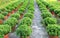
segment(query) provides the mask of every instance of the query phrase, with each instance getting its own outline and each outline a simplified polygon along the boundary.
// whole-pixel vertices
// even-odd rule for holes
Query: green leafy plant
[[[33,6],[29,6],[28,9],[34,11],[34,7]]]
[[[26,11],[33,14],[34,14],[34,11],[30,10]]]
[[[50,12],[46,9],[40,11],[43,13],[45,12],[49,13]]]
[[[32,32],[32,31],[31,27],[30,27],[26,25],[20,25],[17,29],[16,31],[17,35],[22,36],[25,38],[26,36],[30,36]]]
[[[9,13],[7,12],[6,12],[1,13],[5,16]]]
[[[34,5],[33,1],[30,1],[30,4],[28,6],[28,12],[34,14]]]
[[[25,9],[26,8],[21,7],[18,11],[19,14],[23,14],[23,13]]]
[[[30,17],[28,18],[33,19],[34,15],[31,13],[27,13],[23,16],[26,17]]]
[[[3,23],[6,24],[7,24],[11,26],[12,27],[18,23],[17,19],[13,17],[12,17],[8,19]]]
[[[58,34],[60,37],[60,26],[58,26]]]
[[[60,11],[60,9],[56,9],[54,10],[55,14],[58,14]]]
[[[0,34],[0,38],[3,38],[4,35]]]
[[[18,19],[20,18],[20,14],[16,13],[14,14],[13,14],[10,16]]]
[[[44,19],[43,20],[44,24],[48,25],[49,24],[56,24],[57,23],[57,19],[48,17]]]
[[[44,12],[40,15],[44,18],[49,17],[52,17],[52,14],[49,12]]]
[[[8,25],[0,25],[0,34],[3,35],[7,34],[11,32],[11,27]]]
[[[29,27],[32,23],[32,21],[29,17],[25,17],[21,20],[19,25],[27,24]]]
[[[0,14],[0,19],[4,20],[4,15]]]
[[[54,24],[49,24],[46,28],[47,31],[50,36],[58,36],[58,25]]]
[[[54,11],[54,7],[51,7],[49,8],[51,12]]]

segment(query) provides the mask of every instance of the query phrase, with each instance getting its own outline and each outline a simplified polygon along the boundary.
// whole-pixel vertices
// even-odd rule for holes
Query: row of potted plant
[[[27,0],[25,0],[23,4],[20,9],[18,9],[17,13],[21,14],[20,15],[20,18],[22,18],[24,14],[28,4],[29,4],[29,1]]]
[[[19,12],[16,12],[17,13],[11,14],[10,17],[6,21],[4,21],[4,25],[8,24],[8,26],[10,26],[11,27],[11,32],[15,31],[15,26],[16,26],[16,24],[18,23],[18,20],[20,18],[20,15]],[[24,2],[25,2],[24,5],[21,6],[25,9],[28,3],[28,0],[27,1],[25,0]],[[8,35],[5,36],[5,38],[8,38]],[[5,18],[2,16],[1,19]],[[18,10],[19,11],[20,8]],[[0,35],[3,36],[3,35]],[[24,5],[25,5],[25,6]],[[23,6],[24,6],[24,7]],[[24,10],[23,10],[24,11]],[[5,34],[4,34],[5,35]]]
[[[8,24],[10,27],[11,25],[12,33],[15,29],[15,27],[18,22],[18,20],[16,18],[12,17],[8,18],[5,22],[4,20],[4,24]]]
[[[30,36],[32,32],[32,31],[31,27],[26,24],[22,24],[24,25],[21,25],[17,28],[16,33],[19,37],[20,35],[20,38],[30,38]]]
[[[15,13],[10,15],[10,16],[5,22],[4,20],[4,24],[7,24],[11,26],[12,27],[12,31],[16,30],[14,29],[16,25],[17,24],[20,17],[20,16],[19,12],[18,12]],[[22,4],[26,4],[24,3],[27,1],[25,0],[25,2]],[[26,5],[28,4],[27,2]],[[25,5],[22,5],[22,7],[23,6]],[[18,10],[19,11],[20,7]],[[13,23],[12,24],[12,22],[13,22]]]
[[[17,22],[17,20],[19,18],[15,17],[15,16],[17,16],[17,15],[20,16],[18,14],[14,16],[14,15],[11,15],[11,17],[5,21],[4,24],[8,24],[10,26],[13,27],[14,25],[16,25]],[[11,22],[11,21],[13,21]],[[14,17],[15,17],[15,18]],[[17,19],[16,18],[17,18]],[[13,22],[13,23],[12,23]]]
[[[17,6],[21,3],[19,0],[16,0],[10,3],[6,6],[5,7],[0,9],[1,14],[3,12],[10,12],[14,9],[18,7]]]
[[[2,13],[4,15],[4,19],[7,19],[7,16],[6,15],[9,14],[6,11],[5,13]],[[17,16],[17,17],[20,17],[20,15],[19,14],[12,14],[11,17],[16,17]],[[19,7],[21,6],[21,5]],[[22,5],[22,6],[24,6]],[[26,1],[25,1],[26,2]],[[24,4],[25,4],[25,3]],[[26,3],[27,4],[27,3]],[[19,11],[19,10],[18,10]],[[13,12],[14,13],[14,12]],[[9,15],[10,16],[10,15]],[[3,18],[3,17],[2,17]],[[18,18],[17,18],[18,19]]]
[[[27,10],[28,8],[27,13],[24,14],[24,17],[29,17],[31,19],[35,18],[34,17],[34,3],[32,2],[35,2],[30,0],[29,4],[27,8]]]
[[[12,1],[14,0],[3,0],[5,1],[1,0],[0,0],[0,4],[1,6],[9,3]]]
[[[60,35],[59,32],[60,34],[59,28],[60,30],[60,26],[58,26],[57,21],[57,19],[53,17],[52,16],[51,14],[46,7],[41,1],[37,0],[37,3],[42,13],[43,21],[44,24],[48,33],[49,37],[50,38],[58,38],[58,36]]]
[[[8,18],[8,16],[10,16],[11,13],[5,12],[4,11],[0,14],[0,24],[3,24],[3,20],[6,20]],[[16,2],[16,4],[18,4],[19,5],[19,2]],[[12,15],[11,16],[13,16],[14,14]],[[7,15],[9,15],[7,16]],[[14,12],[13,12],[14,13]],[[16,15],[15,16],[16,16]]]
[[[32,32],[31,25],[32,24],[32,20],[34,16],[33,16],[33,11],[32,11],[33,10],[32,7],[29,6],[35,1],[31,2],[32,0],[30,0],[28,7],[30,7],[30,8],[26,8],[29,9],[27,10],[27,13],[24,14],[24,17],[20,20],[19,27],[16,30],[17,35],[20,36],[20,38],[30,38],[30,36]],[[33,6],[34,7],[34,5]],[[31,10],[29,11],[29,10]],[[31,9],[30,8],[31,8]]]
[[[56,1],[52,2],[49,2],[41,1],[45,4],[43,5],[47,5],[46,6],[52,14],[56,16],[56,17],[60,17],[60,9],[59,5],[60,7],[60,2]]]
[[[4,16],[5,21],[10,15],[15,13],[18,9],[18,6],[20,9],[20,7],[23,2],[24,1],[19,0],[21,1],[17,1],[9,4],[4,8],[1,8],[1,12],[2,10],[1,14],[5,15]],[[10,12],[7,10],[12,10]],[[12,7],[16,7],[14,9]],[[7,11],[5,9],[6,7]],[[15,6],[13,6],[13,5],[14,5]]]
[[[27,12],[34,14],[34,3],[33,2],[35,1],[30,1],[30,3],[28,7],[28,11]]]

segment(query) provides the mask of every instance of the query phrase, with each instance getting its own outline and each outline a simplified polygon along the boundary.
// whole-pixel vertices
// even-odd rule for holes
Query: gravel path
[[[41,18],[41,13],[36,2],[36,0],[34,0],[35,11],[34,14],[35,18],[34,16],[32,27],[33,31],[31,38],[48,38],[48,35],[45,29],[41,23],[42,17]]]

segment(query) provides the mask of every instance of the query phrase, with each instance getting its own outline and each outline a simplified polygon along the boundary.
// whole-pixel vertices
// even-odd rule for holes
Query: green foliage
[[[18,20],[16,18],[12,17],[8,19],[3,23],[6,24],[7,24],[11,26],[12,27],[18,23]]]
[[[48,17],[52,17],[52,14],[49,12],[43,12],[41,16],[44,18]]]
[[[0,38],[3,38],[4,35],[3,36],[1,33]]]
[[[60,37],[60,26],[58,26],[58,34]]]
[[[50,36],[58,36],[58,30],[59,32],[58,27],[58,25],[54,24],[50,24],[46,27],[47,29],[47,31]]]
[[[20,14],[16,13],[14,14],[12,14],[11,17],[13,17],[17,19],[21,18],[20,17]]]
[[[58,14],[60,11],[60,9],[56,9],[54,10],[55,14]]]
[[[32,23],[32,21],[29,17],[25,17],[21,20],[19,25],[27,24],[29,27]]]
[[[0,19],[4,20],[4,15],[0,14]]]
[[[56,14],[60,17],[60,13]]]
[[[51,12],[54,11],[54,7],[51,7],[49,8]]]
[[[28,6],[28,12],[34,14],[34,2],[33,4],[34,0],[30,0],[30,4]]]
[[[28,1],[25,0],[21,7],[18,9],[18,13],[20,14],[24,14],[24,12],[27,6],[28,2]]]
[[[24,14],[22,13],[26,10],[25,9],[24,7],[21,7],[18,12],[20,14]]]
[[[56,24],[57,22],[58,21],[54,18],[46,17],[48,18],[43,19],[44,24],[48,25],[49,24]]]
[[[5,16],[9,13],[7,12],[6,12],[1,13]]]
[[[0,34],[2,35],[9,34],[7,33],[11,32],[11,27],[8,25],[0,25]]]
[[[29,17],[31,19],[35,18],[33,17],[35,16],[31,13],[27,13],[23,16],[25,17]]]
[[[20,25],[17,29],[16,31],[17,35],[24,36],[25,37],[26,36],[30,36],[32,32],[32,31],[31,27],[30,27],[26,25]]]

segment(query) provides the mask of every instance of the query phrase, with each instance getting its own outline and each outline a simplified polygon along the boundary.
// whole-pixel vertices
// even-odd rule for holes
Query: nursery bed
[[[33,22],[31,26],[32,26],[33,31],[31,37],[32,38],[48,38],[48,34],[47,34],[46,30],[41,23],[42,17],[41,18],[41,13],[36,2],[36,0],[34,0],[35,11],[34,12],[34,18],[32,22]],[[19,36],[17,36],[15,32],[11,33],[9,35],[10,38],[19,38]],[[27,10],[27,9],[26,8],[26,10]]]

